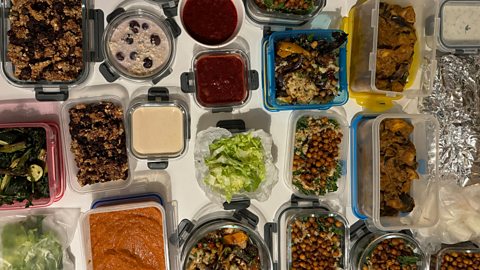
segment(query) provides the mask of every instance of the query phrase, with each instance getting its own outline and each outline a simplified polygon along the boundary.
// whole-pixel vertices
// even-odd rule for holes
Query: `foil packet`
[[[439,151],[439,179],[451,179],[463,187],[480,183],[480,67],[480,55],[446,55],[438,58],[438,66],[432,92],[430,96],[420,99],[418,105],[418,110],[422,113],[428,113],[436,116],[440,124]]]

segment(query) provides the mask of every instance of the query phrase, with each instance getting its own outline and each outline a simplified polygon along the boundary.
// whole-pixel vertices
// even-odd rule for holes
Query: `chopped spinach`
[[[33,205],[33,199],[49,198],[49,182],[48,178],[46,156],[46,131],[42,128],[7,128],[0,131],[0,206],[6,204],[12,204],[16,202],[25,202],[26,207]]]

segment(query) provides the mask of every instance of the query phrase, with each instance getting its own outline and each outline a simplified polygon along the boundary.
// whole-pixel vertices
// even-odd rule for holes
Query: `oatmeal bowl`
[[[105,58],[105,62],[101,65],[100,70],[103,76],[110,82],[114,81],[120,77],[135,81],[152,81],[157,82],[162,78],[170,74],[175,54],[175,39],[178,35],[180,30],[172,18],[166,19],[152,12],[142,9],[132,9],[124,12],[113,18],[109,23],[104,33],[103,42],[103,47]]]

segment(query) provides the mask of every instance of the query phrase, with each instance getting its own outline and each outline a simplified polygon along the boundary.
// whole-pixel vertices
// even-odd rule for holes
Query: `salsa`
[[[217,45],[223,43],[231,37],[235,30],[238,22],[236,8],[232,1],[233,0],[187,0],[183,9],[182,18],[186,31],[196,40],[204,44],[211,45]]]
[[[216,55],[209,55],[201,57],[197,60],[196,67],[197,97],[198,102],[203,106],[210,107],[210,106],[235,105],[241,104],[247,97],[247,92],[245,78],[245,62],[240,55],[230,54],[220,54]]]

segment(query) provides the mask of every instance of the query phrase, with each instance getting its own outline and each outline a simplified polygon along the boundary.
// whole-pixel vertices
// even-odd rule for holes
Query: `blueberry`
[[[142,25],[142,29],[145,30],[149,29],[149,25],[147,23],[143,23]]]
[[[119,61],[123,61],[125,58],[122,52],[118,52],[116,53],[116,57]]]
[[[134,33],[138,33],[139,31],[140,25],[137,21],[133,20],[131,22],[130,20],[129,26],[130,28]]]
[[[138,53],[136,52],[131,52],[130,54],[130,58],[131,60],[135,60],[138,56]]]
[[[158,35],[154,34],[152,34],[151,37],[151,43],[156,45],[156,46],[160,45],[161,41],[160,37]]]
[[[125,39],[124,39],[127,44],[133,44],[134,41],[131,35],[129,33]]]
[[[144,67],[148,69],[152,67],[153,66],[153,62],[152,59],[148,58],[145,58],[143,62],[144,62],[143,65]]]

